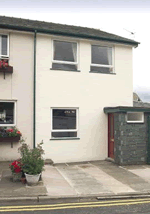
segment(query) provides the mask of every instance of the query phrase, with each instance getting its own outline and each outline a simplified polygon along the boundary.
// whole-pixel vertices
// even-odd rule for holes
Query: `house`
[[[138,107],[146,107],[150,108],[150,102],[143,102],[142,100],[137,93],[133,92],[133,106]]]
[[[0,126],[17,126],[22,133],[28,144],[32,147],[43,140],[46,160],[50,158],[56,163],[96,160],[103,160],[108,157],[114,158],[117,163],[121,164],[128,163],[120,156],[125,152],[121,150],[122,139],[121,138],[120,123],[126,125],[126,121],[122,122],[119,118],[126,118],[131,121],[135,115],[129,114],[132,112],[143,112],[137,115],[142,121],[144,112],[148,114],[150,110],[144,108],[140,110],[133,107],[133,88],[132,65],[132,49],[137,47],[139,43],[135,41],[95,29],[36,21],[16,18],[0,16],[0,58],[5,60],[10,66],[4,69],[0,68],[0,107],[4,120],[0,122]],[[20,156],[17,151],[20,143],[14,142],[12,147],[9,142],[0,143],[0,160],[6,160],[15,159]],[[143,159],[140,159],[142,163],[146,161],[146,154]],[[113,136],[116,131],[116,137]]]
[[[137,101],[135,102],[141,101],[141,99],[138,95],[137,93],[133,92],[133,101]]]

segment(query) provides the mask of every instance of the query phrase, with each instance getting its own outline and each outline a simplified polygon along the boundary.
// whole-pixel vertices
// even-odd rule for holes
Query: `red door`
[[[115,159],[114,158],[114,114],[108,114],[108,157]]]

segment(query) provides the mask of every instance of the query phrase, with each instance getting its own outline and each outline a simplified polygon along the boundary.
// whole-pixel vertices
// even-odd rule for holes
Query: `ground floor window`
[[[12,125],[10,126],[15,125],[15,102],[1,101],[0,102],[0,126],[4,126],[5,125],[7,126]]]
[[[74,138],[78,137],[78,108],[52,108],[51,111],[52,122],[51,132],[51,137],[54,138]]]
[[[130,123],[143,123],[144,121],[144,113],[142,112],[127,112],[127,122]]]

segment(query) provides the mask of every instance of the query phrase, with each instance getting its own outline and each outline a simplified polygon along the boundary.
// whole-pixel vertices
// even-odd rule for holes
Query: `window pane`
[[[52,132],[52,137],[77,137],[77,132]]]
[[[92,48],[92,63],[95,64],[111,65],[112,65],[112,48],[106,47],[97,46],[93,45]]]
[[[63,61],[76,62],[77,60],[77,44],[75,43],[66,42],[54,41],[54,60]]]
[[[57,63],[53,63],[52,65],[52,69],[64,70],[73,71],[77,71],[77,65],[63,64]]]
[[[76,129],[76,110],[69,109],[65,110],[67,109],[54,109],[52,110],[53,112],[53,127],[54,131],[56,129],[65,129],[63,130],[70,129]]]
[[[7,36],[6,35],[2,35],[2,39],[1,52],[2,55],[7,55]]]
[[[127,121],[143,121],[143,112],[134,112],[132,113],[127,113]]]
[[[2,102],[0,104],[0,124],[14,124],[14,103]]]
[[[91,70],[89,71],[93,71],[95,73],[113,73],[113,68],[101,67],[91,66]]]

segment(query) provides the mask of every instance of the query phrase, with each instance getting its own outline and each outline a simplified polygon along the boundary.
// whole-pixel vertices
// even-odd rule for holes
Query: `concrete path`
[[[44,173],[43,174],[43,182],[47,189],[49,196],[53,197],[57,197],[84,196],[92,196],[94,195],[99,196],[105,195],[105,196],[109,195],[130,194],[142,193],[146,193],[150,192],[150,169],[148,165],[142,166],[132,166],[132,168],[118,166],[110,162],[104,161],[92,161],[90,162],[80,163],[76,163],[56,164],[55,166],[51,166],[47,165]]]
[[[130,166],[123,166],[125,167],[118,166],[111,162],[105,161],[89,161],[91,162],[73,163],[55,164],[54,166],[50,165],[45,165],[45,170],[42,174],[42,181],[36,186],[30,186],[23,184],[20,182],[13,183],[12,180],[11,173],[8,162],[0,162],[0,198],[11,197],[32,197],[49,196],[49,198],[67,198],[93,196],[108,197],[112,196],[150,193],[150,165]]]
[[[133,166],[125,166],[124,169],[129,170],[127,171],[131,172],[140,177],[149,183],[150,183],[150,166],[149,165],[145,165],[139,166],[131,165]]]

